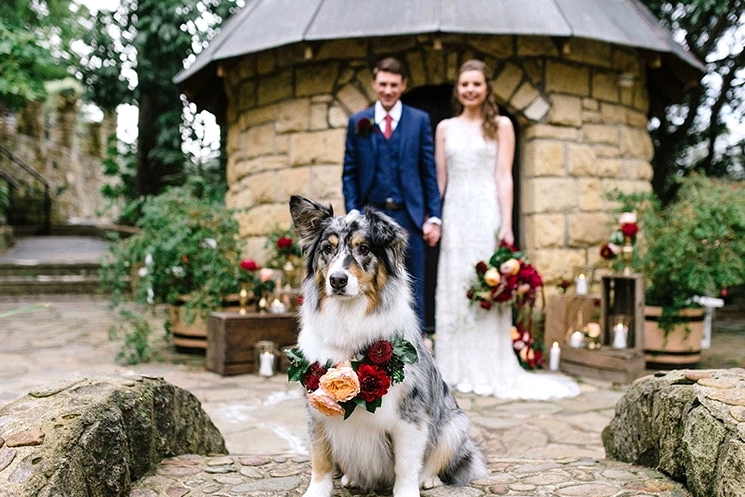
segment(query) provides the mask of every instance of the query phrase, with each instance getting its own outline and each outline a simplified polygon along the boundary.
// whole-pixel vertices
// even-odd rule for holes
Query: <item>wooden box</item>
[[[544,343],[547,351],[555,341],[563,348],[568,346],[566,339],[569,328],[574,328],[577,323],[578,316],[580,316],[584,324],[597,318],[600,314],[600,295],[557,294],[549,296],[547,300],[545,322]]]
[[[298,326],[297,317],[295,313],[276,314],[251,312],[243,315],[231,312],[214,312],[208,317],[207,332],[206,369],[222,375],[230,375],[251,373],[256,370],[255,361],[256,352],[254,348],[256,342],[263,340],[273,341],[279,354],[285,348],[294,346],[297,340]]]
[[[612,275],[603,277],[602,282],[601,295],[583,295],[569,294],[553,295],[547,300],[546,315],[545,346],[548,351],[555,340],[561,347],[560,370],[576,376],[594,378],[619,383],[628,383],[645,374],[645,360],[642,348],[643,316],[643,277],[639,275]],[[567,342],[567,333],[570,328],[575,328],[580,315],[584,325],[591,320],[599,322],[601,329],[601,348],[593,350],[585,348],[571,348]],[[612,349],[611,318],[613,314],[626,314],[632,317],[629,328],[629,349]]]
[[[640,274],[610,274],[602,277],[601,296],[601,327],[603,331],[603,346],[613,343],[610,331],[612,327],[611,319],[613,315],[623,314],[631,317],[629,325],[628,340],[629,348],[643,350],[644,316],[644,277]]]
[[[561,350],[560,367],[561,371],[580,377],[589,377],[622,384],[630,383],[645,374],[645,360],[643,352],[638,349],[614,349],[608,346],[595,350],[591,350],[584,348],[573,348],[565,345]]]

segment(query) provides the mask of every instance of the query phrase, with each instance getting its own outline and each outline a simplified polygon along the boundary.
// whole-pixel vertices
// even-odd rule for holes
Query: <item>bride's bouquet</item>
[[[512,330],[513,347],[524,367],[531,369],[542,366],[542,353],[539,346],[532,337],[533,311],[542,282],[541,276],[521,251],[502,243],[488,261],[480,261],[474,265],[475,276],[467,292],[466,296],[472,304],[477,304],[483,309],[488,311],[497,304],[512,305],[516,312],[516,324]]]

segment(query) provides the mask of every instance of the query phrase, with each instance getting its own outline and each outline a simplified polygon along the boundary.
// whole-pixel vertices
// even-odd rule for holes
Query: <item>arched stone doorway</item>
[[[439,85],[427,85],[414,88],[402,96],[402,101],[406,104],[423,110],[430,115],[433,137],[438,123],[443,120],[453,116],[454,109],[452,104],[453,84],[441,84]],[[435,318],[435,292],[437,280],[437,263],[439,255],[439,246],[431,248],[427,247],[426,258],[425,281],[425,329],[429,334],[434,332]],[[516,244],[520,245],[521,236],[520,216],[520,205],[519,142],[520,133],[518,122],[515,117],[500,107],[500,112],[511,119],[516,133],[516,144],[515,159],[513,163],[514,198],[513,221],[513,228]]]

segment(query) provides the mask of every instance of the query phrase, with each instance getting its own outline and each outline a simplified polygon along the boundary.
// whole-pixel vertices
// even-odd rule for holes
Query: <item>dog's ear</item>
[[[292,195],[290,201],[290,211],[293,223],[300,239],[300,242],[304,249],[308,246],[310,246],[313,239],[318,236],[319,232],[322,228],[322,221],[329,218],[333,217],[333,209],[331,205],[325,206],[298,195]]]
[[[395,261],[402,265],[404,261],[408,235],[406,230],[390,217],[376,210],[367,208],[365,211],[365,216],[370,226],[371,241],[374,246],[380,247],[391,253]]]

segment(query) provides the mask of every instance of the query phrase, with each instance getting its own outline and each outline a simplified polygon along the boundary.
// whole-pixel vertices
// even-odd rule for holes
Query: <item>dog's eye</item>
[[[333,251],[333,246],[329,242],[325,242],[322,246],[321,249],[324,254],[327,255],[331,254]]]
[[[362,244],[358,246],[358,250],[360,254],[364,256],[368,254],[370,251],[370,247],[366,244]]]

